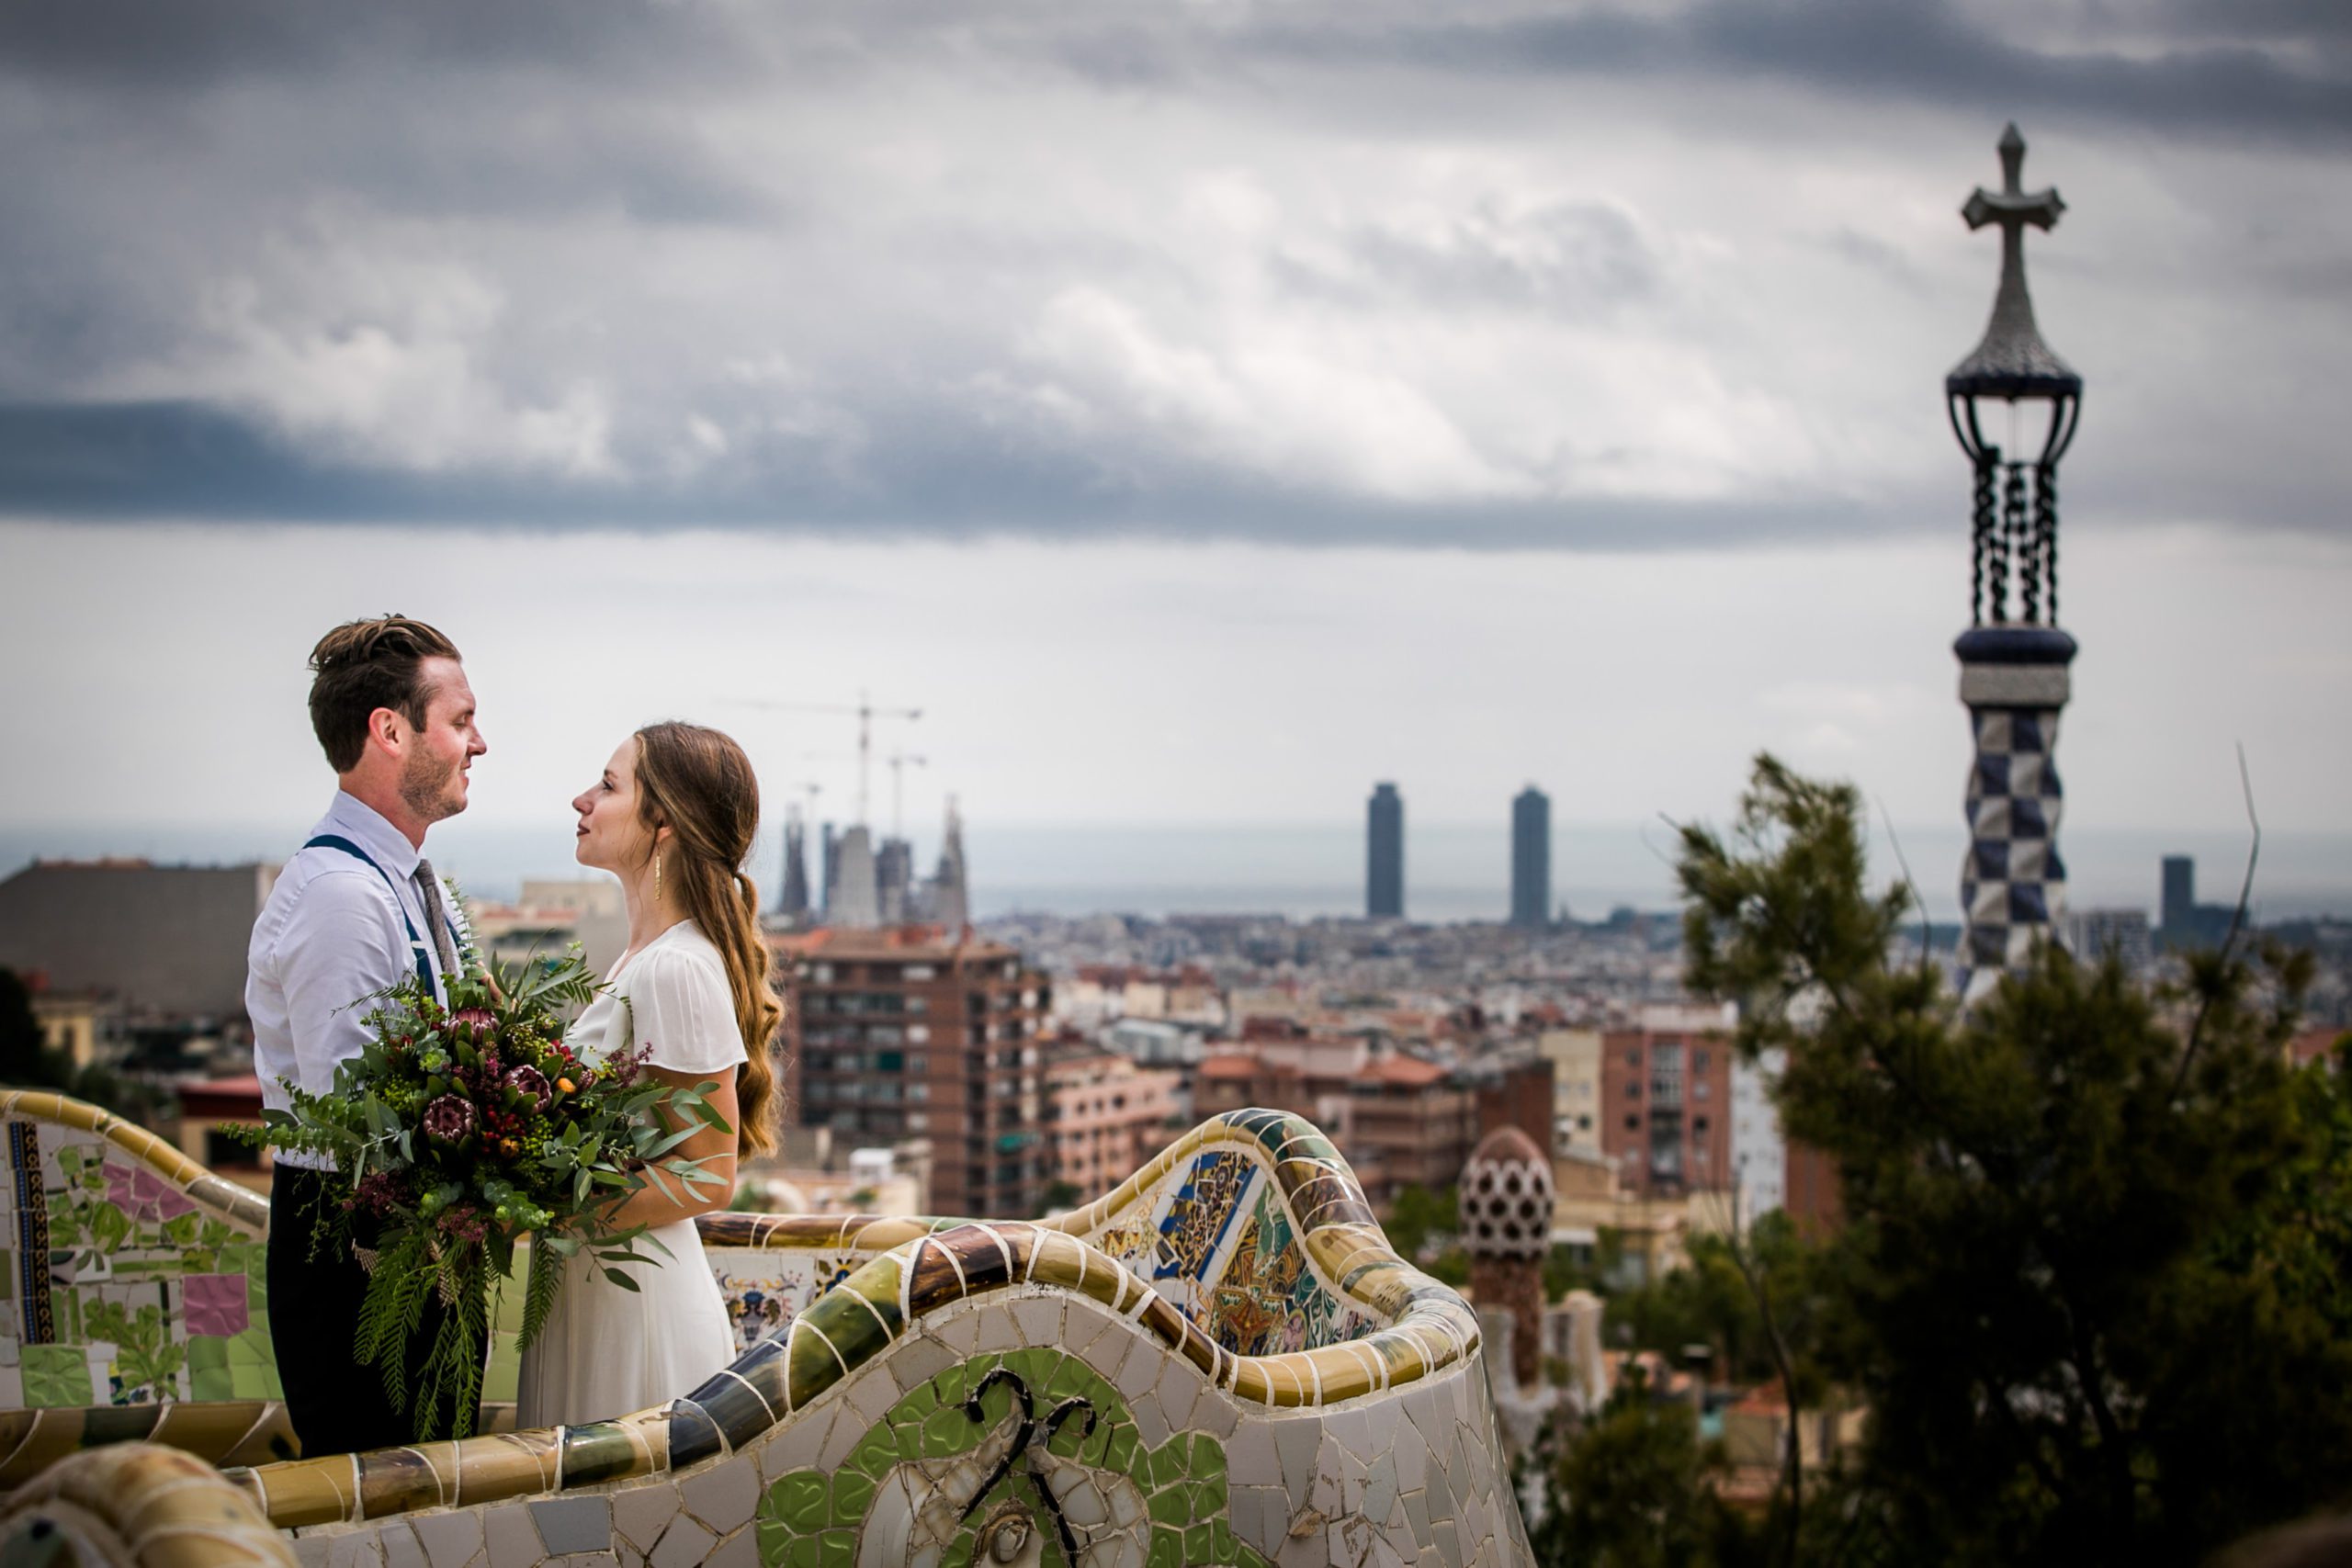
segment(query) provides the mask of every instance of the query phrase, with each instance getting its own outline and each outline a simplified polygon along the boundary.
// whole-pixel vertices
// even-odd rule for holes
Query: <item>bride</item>
[[[597,783],[575,800],[578,861],[620,877],[628,918],[628,948],[569,1035],[574,1050],[593,1065],[619,1051],[650,1045],[650,1072],[679,1087],[717,1081],[707,1101],[738,1134],[701,1128],[674,1151],[720,1179],[691,1188],[670,1178],[668,1194],[650,1182],[615,1210],[613,1226],[651,1225],[636,1248],[648,1261],[623,1267],[639,1288],[632,1292],[607,1281],[585,1248],[564,1264],[566,1274],[542,1333],[522,1357],[516,1424],[524,1429],[607,1419],[662,1404],[689,1393],[735,1359],[736,1337],[693,1219],[728,1205],[733,1194],[738,1152],[757,1155],[772,1148],[775,1089],[767,1048],[783,1013],[771,987],[753,883],[740,870],[752,848],[758,810],[756,780],[742,750],[724,733],[678,722],[643,728],[618,747]],[[558,1261],[534,1253],[534,1268]]]

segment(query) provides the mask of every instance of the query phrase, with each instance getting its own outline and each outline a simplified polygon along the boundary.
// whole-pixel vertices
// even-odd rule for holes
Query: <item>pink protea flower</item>
[[[549,1082],[538,1068],[525,1063],[508,1070],[503,1077],[503,1082],[529,1100],[535,1109],[547,1103],[553,1093]]]
[[[428,1136],[446,1141],[455,1142],[469,1134],[476,1125],[476,1110],[470,1102],[454,1094],[445,1094],[429,1103],[421,1115],[421,1124]]]

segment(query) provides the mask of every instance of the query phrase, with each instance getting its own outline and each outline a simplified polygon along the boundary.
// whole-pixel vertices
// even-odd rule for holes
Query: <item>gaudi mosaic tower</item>
[[[2055,844],[2063,796],[2054,761],[2059,716],[2070,694],[2069,667],[2078,646],[2058,625],[2057,470],[2078,422],[2084,381],[2043,342],[2025,281],[2023,231],[2053,228],[2064,206],[2054,188],[2028,193],[2020,183],[2026,143],[2012,123],[1998,142],[2005,183],[1998,192],[1977,188],[1961,210],[1971,230],[1997,224],[2003,236],[2002,268],[1990,321],[1981,344],[1946,378],[1948,410],[1955,434],[1973,466],[1971,627],[1954,644],[1962,668],[1960,694],[1970,713],[1976,751],[1965,795],[1972,836],[1962,880],[1963,920],[1960,981],[1964,1000],[1973,1004],[1991,989],[2003,971],[2023,966],[2037,942],[2053,939],[2063,909],[2065,871]]]

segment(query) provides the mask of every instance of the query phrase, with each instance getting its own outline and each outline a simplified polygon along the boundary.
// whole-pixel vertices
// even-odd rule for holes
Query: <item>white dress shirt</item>
[[[245,999],[254,1035],[254,1065],[266,1106],[285,1110],[290,1102],[280,1079],[319,1095],[332,1090],[336,1065],[358,1055],[370,1037],[364,1021],[372,1005],[353,1005],[388,986],[414,977],[418,967],[410,929],[423,944],[428,970],[435,970],[426,915],[414,877],[421,852],[378,811],[340,790],[326,814],[305,838],[334,835],[367,852],[374,867],[332,847],[302,848],[284,865],[253,930]],[[438,888],[455,941],[463,948],[468,928],[444,889]],[[316,1167],[323,1161],[291,1152],[282,1157],[288,1166]],[[447,995],[436,972],[435,994]]]

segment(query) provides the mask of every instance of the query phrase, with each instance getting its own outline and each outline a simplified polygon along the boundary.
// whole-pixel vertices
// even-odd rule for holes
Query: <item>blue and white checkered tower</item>
[[[2020,185],[2025,141],[2011,123],[1998,143],[2006,182],[1999,192],[1977,188],[1961,210],[1971,230],[1996,223],[2003,231],[2002,270],[1991,319],[1982,343],[1946,378],[1948,409],[1955,434],[1974,468],[1972,626],[1954,644],[1962,667],[1960,694],[1971,715],[1976,752],[1965,795],[1972,837],[1962,881],[1963,918],[1960,983],[1964,1001],[1973,1005],[1993,988],[2001,974],[2025,965],[2036,943],[2054,939],[2063,911],[2065,872],[2055,843],[2063,796],[2054,760],[2059,716],[2070,694],[2069,667],[2078,646],[2058,625],[2056,465],[2074,437],[2081,404],[2083,379],[2050,349],[2039,333],[2027,287],[2022,236],[2026,225],[2051,230],[2064,208],[2054,188],[2028,194]],[[2027,457],[2018,431],[2045,416],[2038,456]],[[2007,404],[1999,429],[2007,447],[1987,437],[1987,416],[1996,401]]]

